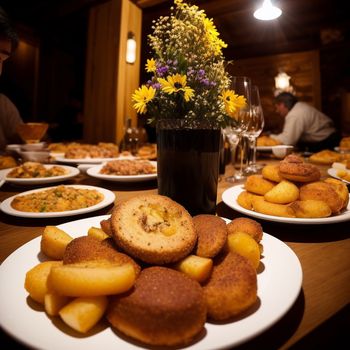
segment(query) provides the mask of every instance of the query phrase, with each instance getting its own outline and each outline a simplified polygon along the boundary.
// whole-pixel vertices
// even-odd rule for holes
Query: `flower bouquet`
[[[221,127],[235,122],[235,111],[244,106],[246,102],[243,96],[239,96],[229,89],[230,77],[225,68],[226,64],[221,50],[227,46],[221,39],[212,19],[208,18],[204,12],[194,5],[189,5],[182,0],[175,0],[169,16],[162,16],[152,25],[153,33],[148,36],[150,46],[153,51],[153,57],[147,60],[146,71],[152,74],[148,82],[136,90],[132,97],[137,113],[148,116],[148,122],[157,126],[158,164],[158,190],[160,194],[166,195],[182,204],[193,214],[215,213],[219,163],[219,147],[221,135]]]

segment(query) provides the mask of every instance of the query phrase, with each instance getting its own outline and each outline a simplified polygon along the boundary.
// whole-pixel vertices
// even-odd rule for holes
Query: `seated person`
[[[286,145],[292,145],[297,146],[303,150],[307,151],[316,152],[325,149],[332,149],[336,146],[339,145],[340,137],[335,128],[332,120],[324,114],[305,102],[298,102],[297,98],[292,93],[283,92],[275,98],[275,104],[276,112],[285,118],[283,130],[281,134],[272,134],[269,136],[275,139]]]

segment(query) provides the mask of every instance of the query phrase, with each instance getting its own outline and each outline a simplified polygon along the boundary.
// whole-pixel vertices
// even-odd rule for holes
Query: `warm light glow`
[[[276,89],[284,90],[288,89],[290,85],[289,81],[291,77],[289,76],[284,72],[280,72],[275,78],[275,85]]]
[[[264,0],[262,6],[254,12],[254,17],[260,20],[272,20],[278,18],[282,13],[281,9],[273,5],[272,6],[271,0]]]
[[[135,63],[136,59],[136,42],[135,37],[133,33],[129,32],[128,35],[127,43],[126,56],[126,62],[131,64]]]

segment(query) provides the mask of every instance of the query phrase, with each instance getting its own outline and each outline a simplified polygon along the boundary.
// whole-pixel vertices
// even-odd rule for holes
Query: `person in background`
[[[294,145],[304,151],[317,152],[324,149],[332,149],[336,146],[338,146],[341,138],[335,127],[333,122],[329,117],[310,105],[304,102],[299,102],[297,98],[292,94],[287,92],[283,92],[275,97],[275,106],[276,112],[285,118],[283,129],[280,134],[270,134],[270,137],[276,139],[286,145]]]
[[[22,119],[18,110],[8,97],[3,94],[0,94],[0,150],[4,150],[7,144],[18,140],[16,131],[18,124],[23,123]],[[0,76],[1,74],[4,60],[7,60],[16,49],[19,41],[18,36],[12,25],[8,16],[4,10],[0,6]]]

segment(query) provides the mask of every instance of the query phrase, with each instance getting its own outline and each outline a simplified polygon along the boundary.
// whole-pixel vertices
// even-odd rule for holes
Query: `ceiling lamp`
[[[254,17],[260,20],[272,20],[277,18],[282,14],[282,10],[276,6],[272,5],[271,0],[264,0],[262,6],[263,7],[258,8],[254,13]]]

